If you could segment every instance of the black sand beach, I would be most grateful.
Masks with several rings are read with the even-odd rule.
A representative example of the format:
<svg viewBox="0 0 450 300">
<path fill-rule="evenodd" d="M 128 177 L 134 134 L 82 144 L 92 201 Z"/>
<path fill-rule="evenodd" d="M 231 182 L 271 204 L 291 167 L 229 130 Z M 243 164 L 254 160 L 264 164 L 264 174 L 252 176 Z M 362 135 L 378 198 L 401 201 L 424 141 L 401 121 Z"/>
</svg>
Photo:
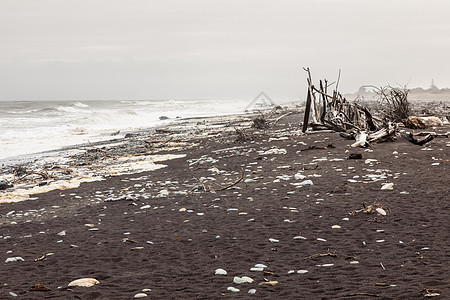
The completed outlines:
<svg viewBox="0 0 450 300">
<path fill-rule="evenodd" d="M 316 132 L 304 135 L 300 131 L 300 114 L 291 114 L 265 130 L 253 129 L 238 122 L 209 133 L 196 132 L 191 138 L 178 139 L 176 129 L 157 132 L 153 138 L 160 141 L 140 150 L 143 156 L 155 154 L 182 154 L 186 156 L 161 162 L 167 167 L 147 172 L 107 177 L 102 181 L 82 183 L 78 188 L 52 191 L 36 195 L 37 200 L 0 204 L 0 243 L 2 264 L 0 280 L 0 299 L 131 299 L 142 292 L 150 299 L 253 299 L 418 299 L 435 294 L 437 299 L 450 299 L 450 264 L 449 172 L 450 150 L 448 138 L 436 138 L 425 146 L 413 145 L 401 135 L 396 141 L 377 144 L 367 149 L 350 147 L 351 142 L 332 132 Z M 92 287 L 68 287 L 69 282 L 81 278 L 94 278 L 100 282 Z M 364 207 L 376 203 L 383 209 L 372 214 L 364 212 Z M 233 277 L 249 276 L 254 282 L 236 284 Z M 37 283 L 48 287 L 49 291 L 35 291 Z M 348 159 L 351 153 L 361 154 L 363 159 Z M 262 271 L 250 271 L 258 264 L 266 265 Z M 447 125 L 434 130 L 443 133 L 450 131 Z M 218 268 L 226 270 L 227 275 L 214 275 Z M 18 256 L 24 261 L 4 262 Z M 393 183 L 392 189 L 381 189 L 389 183 Z M 97 160 L 103 159 L 99 151 Z"/>
</svg>

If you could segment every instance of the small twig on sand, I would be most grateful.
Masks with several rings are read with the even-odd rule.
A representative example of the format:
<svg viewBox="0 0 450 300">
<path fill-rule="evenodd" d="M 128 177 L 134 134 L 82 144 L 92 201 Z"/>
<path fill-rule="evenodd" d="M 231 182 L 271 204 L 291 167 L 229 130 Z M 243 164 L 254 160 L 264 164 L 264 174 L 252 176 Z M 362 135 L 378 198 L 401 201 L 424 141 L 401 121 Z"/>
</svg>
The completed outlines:
<svg viewBox="0 0 450 300">
<path fill-rule="evenodd" d="M 288 113 L 283 115 L 274 120 L 273 123 L 275 124 L 283 118 L 293 114 L 295 112 L 290 112 Z"/>
<path fill-rule="evenodd" d="M 46 171 L 40 172 L 34 171 L 30 171 L 18 178 L 14 178 L 13 184 L 25 181 L 31 181 L 35 182 L 36 180 L 37 179 L 27 178 L 30 175 L 36 175 L 41 176 L 42 179 L 45 180 L 49 179 L 50 177 L 47 173 Z"/>
<path fill-rule="evenodd" d="M 233 183 L 229 185 L 221 187 L 222 188 L 216 189 L 210 189 L 213 191 L 222 191 L 234 186 L 239 183 L 239 182 L 243 180 L 244 176 L 244 171 L 245 170 L 241 169 L 241 175 L 239 179 Z"/>
<path fill-rule="evenodd" d="M 335 250 L 332 254 L 328 248 L 328 252 L 326 253 L 316 254 L 309 256 L 309 258 L 314 259 L 320 257 L 329 256 L 333 257 L 337 257 L 336 251 Z"/>
<path fill-rule="evenodd" d="M 46 254 L 44 254 L 44 255 L 38 258 L 34 259 L 34 262 L 40 261 L 44 259 L 46 256 Z"/>
<path fill-rule="evenodd" d="M 380 262 L 380 266 L 384 269 L 382 270 L 386 270 L 386 269 L 383 264 L 384 263 Z"/>
<path fill-rule="evenodd" d="M 376 297 L 380 297 L 382 296 L 378 294 L 364 293 L 353 293 L 351 294 L 345 295 L 349 297 L 354 296 L 369 296 Z"/>
</svg>

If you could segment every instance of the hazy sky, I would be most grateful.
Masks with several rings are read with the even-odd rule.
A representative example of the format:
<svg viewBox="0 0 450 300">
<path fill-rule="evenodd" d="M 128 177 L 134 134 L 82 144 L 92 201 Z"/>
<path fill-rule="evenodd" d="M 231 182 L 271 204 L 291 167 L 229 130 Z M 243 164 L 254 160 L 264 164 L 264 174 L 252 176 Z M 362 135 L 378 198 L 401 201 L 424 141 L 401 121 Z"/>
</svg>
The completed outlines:
<svg viewBox="0 0 450 300">
<path fill-rule="evenodd" d="M 301 67 L 311 67 L 313 79 L 336 80 L 339 69 L 342 70 L 340 86 L 343 92 L 354 92 L 359 86 L 368 84 L 383 86 L 387 84 L 429 87 L 433 78 L 438 87 L 450 87 L 450 0 L 215 0 L 0 0 L 0 100 L 59 99 L 181 99 L 206 98 L 223 99 L 236 98 L 251 99 L 263 90 L 275 100 L 293 100 L 306 97 L 306 74 Z"/>
</svg>

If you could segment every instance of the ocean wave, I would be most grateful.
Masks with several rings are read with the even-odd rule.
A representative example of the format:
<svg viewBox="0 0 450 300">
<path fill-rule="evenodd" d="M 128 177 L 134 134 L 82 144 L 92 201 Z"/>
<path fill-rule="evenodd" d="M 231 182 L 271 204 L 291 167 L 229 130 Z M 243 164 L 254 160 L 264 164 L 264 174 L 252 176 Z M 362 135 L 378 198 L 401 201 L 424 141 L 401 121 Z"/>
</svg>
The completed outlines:
<svg viewBox="0 0 450 300">
<path fill-rule="evenodd" d="M 80 102 L 76 102 L 72 105 L 79 108 L 90 108 L 90 106 L 86 104 Z"/>
<path fill-rule="evenodd" d="M 59 107 L 54 107 L 54 110 L 61 112 L 77 112 L 77 109 L 73 107 L 69 106 L 57 106 Z"/>
<path fill-rule="evenodd" d="M 137 112 L 132 109 L 128 108 L 124 109 L 121 109 L 117 111 L 117 114 L 122 115 L 137 115 Z"/>
<path fill-rule="evenodd" d="M 154 101 L 140 100 L 122 100 L 124 101 L 120 101 L 120 104 L 130 105 L 137 106 L 143 106 L 154 105 L 158 104 L 158 101 Z"/>
</svg>

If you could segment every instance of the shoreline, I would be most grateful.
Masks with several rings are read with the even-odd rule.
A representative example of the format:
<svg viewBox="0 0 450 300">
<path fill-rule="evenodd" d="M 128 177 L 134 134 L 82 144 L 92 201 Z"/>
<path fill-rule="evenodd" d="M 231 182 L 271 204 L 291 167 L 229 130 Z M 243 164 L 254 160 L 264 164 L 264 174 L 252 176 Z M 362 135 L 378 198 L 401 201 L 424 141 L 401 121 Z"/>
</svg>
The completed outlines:
<svg viewBox="0 0 450 300">
<path fill-rule="evenodd" d="M 22 182 L 7 190 L 0 191 L 0 203 L 14 202 L 26 200 L 34 194 L 59 189 L 73 188 L 78 187 L 80 183 L 102 180 L 106 177 L 121 174 L 151 170 L 155 168 L 154 162 L 165 160 L 163 158 L 149 155 L 148 151 L 158 153 L 151 146 L 160 144 L 171 147 L 183 147 L 188 148 L 187 144 L 178 140 L 188 141 L 196 139 L 222 131 L 227 131 L 232 124 L 241 124 L 249 122 L 260 113 L 246 113 L 203 117 L 194 117 L 173 120 L 167 123 L 145 129 L 141 129 L 126 133 L 123 137 L 116 137 L 112 139 L 63 147 L 63 148 L 20 156 L 10 159 L 0 160 L 2 167 L 0 174 L 0 181 L 7 182 L 13 182 L 17 180 L 12 170 L 23 168 L 22 174 L 17 177 L 23 176 Z M 96 173 L 84 167 L 93 164 L 97 169 Z M 147 165 L 137 162 L 146 156 Z M 23 181 L 23 180 L 35 181 L 33 185 Z M 165 135 L 171 135 L 171 140 L 165 139 Z M 24 176 L 29 172 L 31 176 Z M 69 169 L 71 174 L 66 174 Z"/>
</svg>

